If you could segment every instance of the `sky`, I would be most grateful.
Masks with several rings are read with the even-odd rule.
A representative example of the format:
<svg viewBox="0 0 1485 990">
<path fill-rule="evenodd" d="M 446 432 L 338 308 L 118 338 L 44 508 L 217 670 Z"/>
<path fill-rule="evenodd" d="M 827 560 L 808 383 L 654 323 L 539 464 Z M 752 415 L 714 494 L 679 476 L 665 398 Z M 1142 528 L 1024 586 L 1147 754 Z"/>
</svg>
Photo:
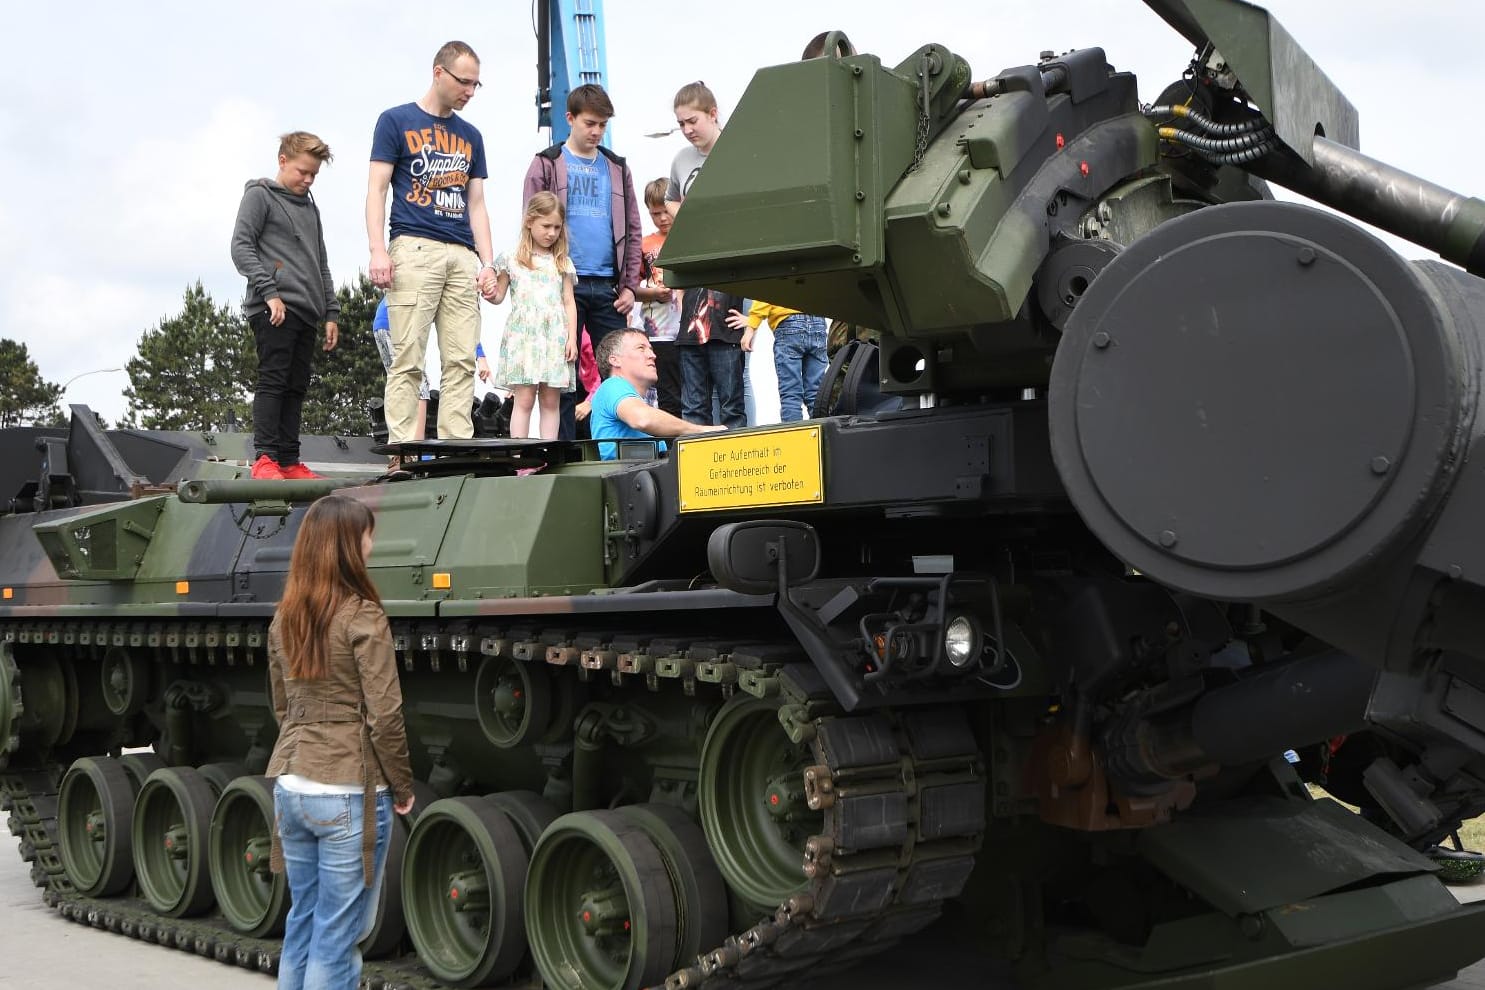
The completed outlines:
<svg viewBox="0 0 1485 990">
<path fill-rule="evenodd" d="M 0 336 L 24 341 L 47 381 L 72 383 L 62 401 L 88 403 L 112 422 L 124 413 L 122 366 L 134 355 L 139 334 L 180 311 L 185 289 L 199 279 L 218 304 L 239 304 L 244 285 L 228 257 L 228 244 L 244 181 L 274 174 L 278 134 L 300 128 L 321 134 L 337 155 L 315 184 L 335 281 L 351 282 L 368 264 L 363 211 L 371 130 L 381 110 L 419 98 L 427 89 L 433 52 L 447 39 L 465 40 L 481 55 L 483 87 L 464 112 L 485 137 L 489 168 L 486 193 L 496 250 L 515 243 L 523 175 L 532 155 L 550 142 L 535 126 L 536 48 L 529 0 L 447 1 L 434 7 L 369 0 L 314 0 L 277 4 L 73 0 L 65 4 L 26 4 L 7 11 L 7 53 L 0 65 L 0 232 Z M 1048 0 L 1035 4 L 908 4 L 875 0 L 753 0 L 745 4 L 693 2 L 678 20 L 651 2 L 609 0 L 604 4 L 608 86 L 617 110 L 610 143 L 630 161 L 637 184 L 666 174 L 682 137 L 645 138 L 674 126 L 671 99 L 680 85 L 701 78 L 716 92 L 724 121 L 757 67 L 792 60 L 817 31 L 842 28 L 859 48 L 895 65 L 924 43 L 940 42 L 968 60 L 978 80 L 1035 60 L 1040 50 L 1102 46 L 1115 66 L 1136 72 L 1146 102 L 1180 74 L 1191 54 L 1189 44 L 1137 0 Z M 1357 107 L 1364 152 L 1462 193 L 1484 197 L 1485 133 L 1470 110 L 1485 73 L 1452 39 L 1482 37 L 1485 9 L 1475 0 L 1435 0 L 1423 8 L 1388 0 L 1273 0 L 1268 7 Z M 485 343 L 495 341 L 504 311 L 485 305 Z M 1411 257 L 1427 256 L 1421 249 L 1393 242 Z"/>
</svg>

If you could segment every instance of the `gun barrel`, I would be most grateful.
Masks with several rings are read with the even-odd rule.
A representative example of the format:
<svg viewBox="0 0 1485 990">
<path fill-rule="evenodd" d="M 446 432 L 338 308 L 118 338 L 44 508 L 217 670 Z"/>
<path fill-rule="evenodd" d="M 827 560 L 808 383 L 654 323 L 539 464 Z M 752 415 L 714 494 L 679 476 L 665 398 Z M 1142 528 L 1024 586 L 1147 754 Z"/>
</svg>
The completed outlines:
<svg viewBox="0 0 1485 990">
<path fill-rule="evenodd" d="M 1345 145 L 1316 136 L 1312 146 L 1313 164 L 1308 166 L 1296 158 L 1276 159 L 1276 155 L 1254 165 L 1253 170 L 1262 177 L 1426 248 L 1476 275 L 1485 275 L 1485 201 L 1463 195 L 1372 158 Z"/>
<path fill-rule="evenodd" d="M 198 504 L 215 504 L 260 501 L 273 501 L 295 503 L 311 502 L 337 489 L 361 483 L 360 479 L 329 479 L 296 481 L 282 480 L 199 480 L 187 482 L 178 490 L 178 497 L 183 502 Z"/>
</svg>

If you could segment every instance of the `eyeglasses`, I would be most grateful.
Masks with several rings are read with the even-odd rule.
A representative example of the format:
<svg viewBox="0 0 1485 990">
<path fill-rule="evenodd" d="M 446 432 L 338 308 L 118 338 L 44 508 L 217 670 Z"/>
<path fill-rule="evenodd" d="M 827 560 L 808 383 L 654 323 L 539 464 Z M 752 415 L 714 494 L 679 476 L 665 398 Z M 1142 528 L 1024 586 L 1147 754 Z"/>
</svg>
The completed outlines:
<svg viewBox="0 0 1485 990">
<path fill-rule="evenodd" d="M 482 83 L 478 80 L 474 80 L 466 79 L 454 73 L 445 67 L 440 66 L 443 72 L 462 86 L 476 90 L 482 88 Z"/>
</svg>

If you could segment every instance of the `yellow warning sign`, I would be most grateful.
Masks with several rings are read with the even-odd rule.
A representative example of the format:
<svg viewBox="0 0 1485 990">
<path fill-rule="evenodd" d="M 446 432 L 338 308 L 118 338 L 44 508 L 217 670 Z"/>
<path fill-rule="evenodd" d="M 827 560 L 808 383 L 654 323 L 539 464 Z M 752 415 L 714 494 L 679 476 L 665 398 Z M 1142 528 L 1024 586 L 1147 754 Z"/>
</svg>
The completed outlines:
<svg viewBox="0 0 1485 990">
<path fill-rule="evenodd" d="M 736 435 L 721 433 L 678 440 L 677 454 L 681 512 L 688 512 L 822 503 L 823 499 L 821 439 L 818 425 Z"/>
</svg>

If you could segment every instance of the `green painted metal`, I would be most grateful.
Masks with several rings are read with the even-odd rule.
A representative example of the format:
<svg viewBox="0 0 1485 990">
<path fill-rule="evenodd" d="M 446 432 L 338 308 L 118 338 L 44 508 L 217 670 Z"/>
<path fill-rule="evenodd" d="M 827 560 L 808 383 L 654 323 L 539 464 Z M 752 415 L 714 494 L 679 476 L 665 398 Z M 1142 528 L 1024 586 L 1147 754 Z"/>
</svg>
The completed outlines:
<svg viewBox="0 0 1485 990">
<path fill-rule="evenodd" d="M 195 504 L 245 503 L 263 501 L 298 503 L 310 502 L 331 492 L 358 484 L 358 480 L 345 478 L 329 478 L 320 480 L 285 480 L 275 481 L 246 479 L 224 480 L 195 480 L 184 483 L 178 491 L 179 501 Z"/>
<path fill-rule="evenodd" d="M 724 288 L 916 340 L 973 338 L 961 355 L 953 388 L 1043 380 L 1053 339 L 1020 326 L 1035 274 L 1052 245 L 1048 216 L 1069 203 L 1075 211 L 1157 162 L 1157 134 L 1139 112 L 1132 76 L 1110 73 L 1106 90 L 1078 97 L 1100 101 L 1094 116 L 1070 104 L 1068 96 L 1046 94 L 1039 69 L 1014 70 L 993 99 L 958 103 L 969 81 L 969 65 L 940 46 L 926 46 L 889 70 L 872 56 L 808 60 L 759 70 L 689 194 L 660 259 L 673 284 Z M 806 164 L 767 155 L 780 125 L 797 129 Z M 937 389 L 931 366 L 914 391 Z M 883 379 L 902 379 L 921 353 Z M 781 125 L 776 107 L 791 106 Z"/>
<path fill-rule="evenodd" d="M 289 895 L 286 875 L 270 871 L 269 852 L 275 819 L 272 790 L 267 778 L 260 776 L 244 776 L 232 780 L 224 789 L 212 812 L 208 842 L 208 857 L 212 889 L 223 916 L 234 930 L 252 937 L 275 937 L 282 932 L 289 905 Z"/>
<path fill-rule="evenodd" d="M 1168 825 L 1142 830 L 1138 839 L 1142 854 L 1168 875 L 1229 915 L 1250 914 L 1301 901 L 1363 882 L 1376 875 L 1428 874 L 1437 869 L 1429 859 L 1330 799 L 1302 803 L 1274 800 L 1219 807 L 1217 813 L 1187 816 Z M 1326 857 L 1315 857 L 1311 851 L 1322 846 L 1330 850 Z M 1212 849 L 1226 850 L 1222 856 L 1212 856 Z"/>
<path fill-rule="evenodd" d="M 63 865 L 72 884 L 79 890 L 94 896 L 110 896 L 124 890 L 134 878 L 131 823 L 135 798 L 134 788 L 120 764 L 106 758 L 82 758 L 68 770 L 60 788 L 58 816 Z"/>
<path fill-rule="evenodd" d="M 208 910 L 214 899 L 208 862 L 208 840 L 215 796 L 205 777 L 191 767 L 168 767 L 151 774 L 136 798 L 131 831 L 136 874 L 142 895 L 157 912 L 168 917 L 194 916 Z"/>
<path fill-rule="evenodd" d="M 451 587 L 443 597 L 464 599 L 584 593 L 605 585 L 603 550 L 603 490 L 600 476 L 555 474 L 516 478 L 485 478 L 469 480 L 451 514 L 449 532 L 458 535 L 441 546 L 436 569 L 449 574 Z"/>
<path fill-rule="evenodd" d="M 545 832 L 532 855 L 530 875 L 526 888 L 526 910 L 532 957 L 549 990 L 635 990 L 661 984 L 673 963 L 676 947 L 675 911 L 660 851 L 642 829 L 613 811 L 584 811 L 562 816 Z"/>
<path fill-rule="evenodd" d="M 820 828 L 820 814 L 782 800 L 770 802 L 770 797 L 779 797 L 781 781 L 798 782 L 811 761 L 808 745 L 791 741 L 779 722 L 779 704 L 739 694 L 726 704 L 712 722 L 702 752 L 698 791 L 701 823 L 716 863 L 733 891 L 751 904 L 766 908 L 804 889 L 806 882 L 802 869 L 804 842 Z"/>
<path fill-rule="evenodd" d="M 826 312 L 872 325 L 881 325 L 883 310 L 894 311 L 896 287 L 887 275 L 882 210 L 888 191 L 912 159 L 917 123 L 917 86 L 911 79 L 885 66 L 873 55 L 842 59 L 818 59 L 759 69 L 688 197 L 684 215 L 669 234 L 660 262 L 675 286 L 734 286 L 746 296 L 774 300 L 811 312 Z M 796 153 L 780 157 L 769 148 L 790 146 Z M 722 226 L 732 232 L 724 238 L 716 235 Z"/>
<path fill-rule="evenodd" d="M 422 962 L 439 981 L 458 987 L 478 986 L 508 978 L 524 955 L 522 890 L 526 883 L 528 858 L 517 831 L 503 812 L 480 797 L 441 799 L 423 811 L 413 829 L 405 854 L 402 879 L 406 928 Z"/>
<path fill-rule="evenodd" d="M 65 518 L 38 524 L 33 529 L 60 577 L 88 580 L 118 580 L 134 578 L 139 572 L 146 551 L 154 537 L 168 498 L 160 497 L 122 503 L 104 509 L 79 513 Z"/>
</svg>

